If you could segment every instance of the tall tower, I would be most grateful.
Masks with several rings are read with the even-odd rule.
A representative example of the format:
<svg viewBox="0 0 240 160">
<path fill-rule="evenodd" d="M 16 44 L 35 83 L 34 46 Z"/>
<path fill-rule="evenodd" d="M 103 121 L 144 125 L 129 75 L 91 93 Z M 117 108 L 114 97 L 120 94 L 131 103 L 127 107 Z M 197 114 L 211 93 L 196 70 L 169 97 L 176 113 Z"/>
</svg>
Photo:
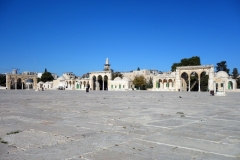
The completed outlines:
<svg viewBox="0 0 240 160">
<path fill-rule="evenodd" d="M 108 58 L 106 58 L 106 61 L 104 65 L 104 71 L 110 71 L 110 69 L 111 71 L 110 66 Z"/>
</svg>

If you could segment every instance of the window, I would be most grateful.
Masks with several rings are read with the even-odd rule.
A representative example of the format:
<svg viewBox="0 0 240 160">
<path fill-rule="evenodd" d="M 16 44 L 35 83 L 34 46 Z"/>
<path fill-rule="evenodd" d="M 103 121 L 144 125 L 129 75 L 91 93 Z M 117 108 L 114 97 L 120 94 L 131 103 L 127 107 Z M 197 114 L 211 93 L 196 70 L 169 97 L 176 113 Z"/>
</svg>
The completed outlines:
<svg viewBox="0 0 240 160">
<path fill-rule="evenodd" d="M 123 84 L 123 89 L 125 87 Z"/>
<path fill-rule="evenodd" d="M 119 85 L 119 89 L 121 89 L 121 85 Z"/>
<path fill-rule="evenodd" d="M 113 85 L 111 85 L 111 89 L 113 89 Z"/>
<path fill-rule="evenodd" d="M 223 87 L 223 83 L 221 83 L 221 87 Z"/>
</svg>

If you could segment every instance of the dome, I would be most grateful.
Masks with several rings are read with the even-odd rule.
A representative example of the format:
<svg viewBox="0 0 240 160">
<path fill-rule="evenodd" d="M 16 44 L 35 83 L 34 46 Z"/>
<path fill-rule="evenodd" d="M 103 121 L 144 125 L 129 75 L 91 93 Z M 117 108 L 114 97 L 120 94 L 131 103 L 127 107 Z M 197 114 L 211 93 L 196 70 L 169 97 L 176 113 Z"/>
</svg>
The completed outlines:
<svg viewBox="0 0 240 160">
<path fill-rule="evenodd" d="M 43 82 L 41 81 L 39 82 L 37 83 L 39 84 L 43 84 Z"/>
<path fill-rule="evenodd" d="M 120 77 L 116 77 L 114 80 L 114 81 L 118 81 L 122 79 Z"/>
<path fill-rule="evenodd" d="M 221 78 L 219 77 L 224 78 L 228 78 L 230 76 L 224 71 L 220 71 L 216 73 L 216 77 Z"/>
<path fill-rule="evenodd" d="M 61 76 L 57 79 L 61 81 L 62 79 L 62 81 L 66 79 L 62 76 Z"/>
<path fill-rule="evenodd" d="M 127 77 L 123 77 L 122 80 L 129 81 L 131 81 L 130 78 Z"/>
<path fill-rule="evenodd" d="M 24 81 L 27 83 L 33 83 L 33 79 L 28 79 Z"/>
</svg>

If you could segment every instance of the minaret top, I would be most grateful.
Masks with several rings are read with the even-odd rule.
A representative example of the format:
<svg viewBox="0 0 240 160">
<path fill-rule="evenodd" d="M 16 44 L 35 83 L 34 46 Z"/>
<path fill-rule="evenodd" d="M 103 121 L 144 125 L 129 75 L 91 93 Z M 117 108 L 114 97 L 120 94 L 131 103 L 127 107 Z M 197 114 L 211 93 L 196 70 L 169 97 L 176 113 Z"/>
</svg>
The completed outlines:
<svg viewBox="0 0 240 160">
<path fill-rule="evenodd" d="M 104 71 L 110 71 L 110 66 L 108 58 L 106 58 L 106 63 L 104 65 Z"/>
<path fill-rule="evenodd" d="M 104 64 L 109 64 L 109 61 L 107 57 L 106 59 L 106 63 Z"/>
</svg>

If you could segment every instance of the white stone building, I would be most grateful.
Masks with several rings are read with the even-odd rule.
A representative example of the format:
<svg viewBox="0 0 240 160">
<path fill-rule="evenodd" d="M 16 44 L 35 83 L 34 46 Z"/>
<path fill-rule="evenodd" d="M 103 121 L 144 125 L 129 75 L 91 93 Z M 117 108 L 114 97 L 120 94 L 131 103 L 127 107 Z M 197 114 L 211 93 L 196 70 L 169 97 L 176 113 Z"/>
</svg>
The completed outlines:
<svg viewBox="0 0 240 160">
<path fill-rule="evenodd" d="M 132 80 L 129 79 L 131 78 L 126 77 L 120 78 L 122 77 L 117 77 L 113 80 L 109 81 L 110 84 L 108 85 L 110 86 L 108 90 L 111 91 L 122 91 L 133 90 L 135 88 Z"/>
</svg>

